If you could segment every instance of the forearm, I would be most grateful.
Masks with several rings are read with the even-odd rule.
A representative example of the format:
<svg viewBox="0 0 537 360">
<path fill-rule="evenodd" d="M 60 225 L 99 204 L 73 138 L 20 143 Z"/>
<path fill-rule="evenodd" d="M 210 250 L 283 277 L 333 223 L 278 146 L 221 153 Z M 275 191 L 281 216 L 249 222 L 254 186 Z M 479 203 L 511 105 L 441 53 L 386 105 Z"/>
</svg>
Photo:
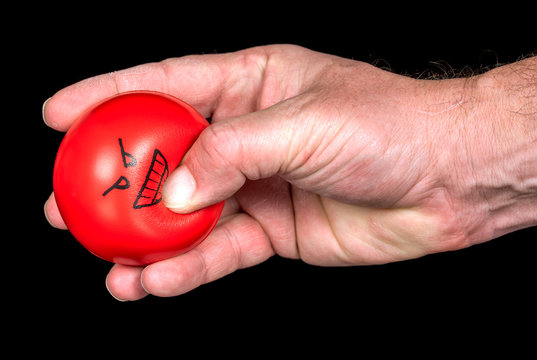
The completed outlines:
<svg viewBox="0 0 537 360">
<path fill-rule="evenodd" d="M 494 69 L 469 81 L 475 81 L 472 94 L 468 100 L 461 132 L 464 134 L 459 152 L 465 154 L 468 168 L 464 190 L 468 199 L 477 199 L 478 209 L 481 218 L 479 231 L 481 236 L 476 237 L 477 241 L 484 241 L 526 227 L 537 225 L 537 56 L 519 62 Z"/>
</svg>

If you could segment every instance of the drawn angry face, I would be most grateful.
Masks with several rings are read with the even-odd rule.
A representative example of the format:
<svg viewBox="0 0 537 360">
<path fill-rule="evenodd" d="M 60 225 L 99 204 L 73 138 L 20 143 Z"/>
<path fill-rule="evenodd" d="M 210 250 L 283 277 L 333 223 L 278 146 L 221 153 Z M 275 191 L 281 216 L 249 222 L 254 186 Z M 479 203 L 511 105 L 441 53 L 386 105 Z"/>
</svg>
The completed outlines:
<svg viewBox="0 0 537 360">
<path fill-rule="evenodd" d="M 133 204 L 133 209 L 140 209 L 144 207 L 155 205 L 160 202 L 162 198 L 161 191 L 162 186 L 169 173 L 168 163 L 162 153 L 157 149 L 155 149 L 153 154 L 151 163 L 147 171 L 143 185 L 141 186 L 137 196 Z M 125 151 L 122 138 L 119 138 L 119 145 L 123 162 L 125 168 L 137 166 L 138 162 L 133 155 Z M 130 188 L 130 182 L 128 178 L 122 175 L 121 175 L 116 182 L 101 195 L 106 196 L 113 190 L 124 190 Z"/>
</svg>

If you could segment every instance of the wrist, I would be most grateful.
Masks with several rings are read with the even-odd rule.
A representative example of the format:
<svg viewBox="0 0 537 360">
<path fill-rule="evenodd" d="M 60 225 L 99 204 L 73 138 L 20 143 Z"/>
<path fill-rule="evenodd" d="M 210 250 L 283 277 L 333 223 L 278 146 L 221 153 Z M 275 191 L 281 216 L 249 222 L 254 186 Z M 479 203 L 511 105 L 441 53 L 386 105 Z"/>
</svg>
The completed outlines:
<svg viewBox="0 0 537 360">
<path fill-rule="evenodd" d="M 537 72 L 530 73 L 537 70 L 524 68 L 524 72 L 519 71 L 524 64 L 516 63 L 487 72 L 482 75 L 467 79 L 466 84 L 465 106 L 461 107 L 460 117 L 457 123 L 461 136 L 457 144 L 459 160 L 463 162 L 455 172 L 458 174 L 460 197 L 473 212 L 472 242 L 482 242 L 522 228 L 537 225 L 537 80 Z"/>
</svg>

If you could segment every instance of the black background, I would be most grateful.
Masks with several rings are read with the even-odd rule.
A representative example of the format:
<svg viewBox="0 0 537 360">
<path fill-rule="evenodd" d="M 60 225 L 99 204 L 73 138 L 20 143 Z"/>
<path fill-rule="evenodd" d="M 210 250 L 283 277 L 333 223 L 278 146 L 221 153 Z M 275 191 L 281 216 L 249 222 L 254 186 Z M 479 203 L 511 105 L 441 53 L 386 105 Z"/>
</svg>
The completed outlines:
<svg viewBox="0 0 537 360">
<path fill-rule="evenodd" d="M 34 339 L 49 335 L 57 339 L 89 328 L 92 337 L 82 336 L 88 348 L 98 344 L 111 344 L 119 332 L 132 334 L 127 347 L 136 348 L 139 339 L 153 333 L 164 333 L 178 341 L 161 343 L 162 347 L 189 346 L 190 336 L 207 340 L 200 350 L 208 351 L 214 338 L 231 338 L 223 350 L 236 351 L 247 334 L 264 350 L 284 341 L 301 348 L 331 346 L 324 338 L 336 335 L 343 343 L 335 349 L 372 346 L 364 339 L 375 338 L 386 344 L 405 336 L 410 338 L 400 350 L 419 349 L 424 342 L 445 350 L 458 343 L 467 342 L 484 332 L 502 336 L 515 333 L 534 334 L 535 306 L 535 229 L 525 229 L 475 247 L 382 266 L 335 268 L 316 267 L 276 256 L 255 268 L 245 269 L 174 299 L 149 297 L 133 303 L 119 303 L 108 294 L 103 281 L 111 265 L 85 251 L 69 233 L 51 228 L 43 217 L 43 205 L 51 191 L 54 156 L 63 135 L 47 128 L 41 119 L 41 104 L 58 90 L 84 78 L 143 63 L 190 54 L 219 53 L 270 43 L 293 43 L 324 52 L 390 67 L 397 73 L 415 74 L 437 68 L 431 63 L 439 61 L 456 69 L 468 66 L 474 68 L 510 62 L 537 49 L 536 31 L 522 11 L 507 11 L 449 3 L 436 8 L 426 5 L 387 5 L 351 8 L 351 4 L 301 4 L 291 9 L 291 4 L 224 5 L 204 4 L 196 8 L 144 3 L 115 11 L 106 6 L 86 5 L 32 8 L 37 18 L 20 9 L 8 14 L 14 21 L 4 28 L 4 76 L 8 78 L 9 95 L 4 98 L 7 111 L 5 123 L 16 128 L 4 132 L 4 188 L 9 209 L 4 220 L 5 263 L 3 296 L 11 301 L 5 312 L 13 314 L 13 336 Z M 499 342 L 484 342 L 483 348 L 497 347 Z M 316 338 L 299 338 L 306 333 Z M 521 337 L 518 346 L 527 342 Z"/>
</svg>

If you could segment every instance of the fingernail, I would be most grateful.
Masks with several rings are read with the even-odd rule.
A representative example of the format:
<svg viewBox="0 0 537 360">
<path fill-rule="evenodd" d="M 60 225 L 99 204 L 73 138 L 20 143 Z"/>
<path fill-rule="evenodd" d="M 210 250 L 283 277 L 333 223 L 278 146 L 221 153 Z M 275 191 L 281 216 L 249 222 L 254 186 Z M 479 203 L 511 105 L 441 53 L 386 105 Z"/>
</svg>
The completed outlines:
<svg viewBox="0 0 537 360">
<path fill-rule="evenodd" d="M 180 211 L 186 209 L 196 190 L 196 182 L 189 169 L 185 166 L 181 166 L 174 171 L 168 178 L 163 186 L 162 193 L 163 201 L 166 207 L 170 208 L 172 210 L 176 210 Z"/>
<path fill-rule="evenodd" d="M 114 295 L 110 290 L 108 284 L 108 275 L 105 280 L 105 285 L 107 290 L 112 297 L 116 300 L 120 302 L 125 302 L 128 300 L 121 299 Z"/>
<path fill-rule="evenodd" d="M 142 271 L 140 275 L 140 284 L 143 290 L 148 294 L 150 294 L 150 292 L 145 288 L 143 278 L 144 280 L 144 273 L 147 268 L 146 266 Z"/>
<path fill-rule="evenodd" d="M 59 214 L 57 210 L 55 211 L 52 210 L 52 201 L 54 198 L 54 193 L 52 193 L 46 201 L 44 205 L 44 214 L 46 219 L 51 226 L 57 229 L 63 230 L 67 230 L 68 229 L 63 220 Z"/>
<path fill-rule="evenodd" d="M 46 100 L 45 101 L 42 106 L 42 116 L 43 120 L 48 127 L 49 125 L 45 116 L 45 109 L 47 102 L 51 99 L 49 98 Z"/>
</svg>

